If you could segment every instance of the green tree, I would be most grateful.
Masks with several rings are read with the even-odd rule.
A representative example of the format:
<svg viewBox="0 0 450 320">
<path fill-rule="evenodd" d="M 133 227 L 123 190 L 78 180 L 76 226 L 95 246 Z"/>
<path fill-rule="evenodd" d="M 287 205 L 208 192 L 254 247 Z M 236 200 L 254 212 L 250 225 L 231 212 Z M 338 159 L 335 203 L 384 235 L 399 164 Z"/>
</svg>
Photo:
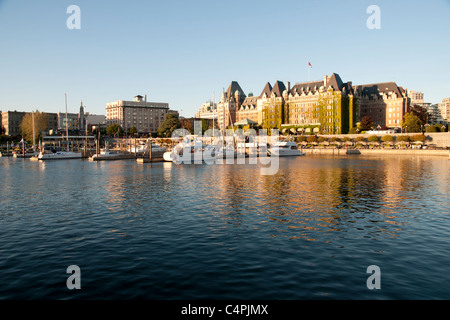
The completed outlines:
<svg viewBox="0 0 450 320">
<path fill-rule="evenodd" d="M 418 117 L 421 123 L 421 125 L 424 125 L 428 123 L 429 115 L 427 111 L 424 107 L 417 105 L 413 105 L 410 110 L 414 115 Z"/>
<path fill-rule="evenodd" d="M 412 112 L 409 112 L 404 115 L 402 123 L 402 127 L 407 133 L 414 132 L 421 132 L 421 122 L 419 118 Z"/>
<path fill-rule="evenodd" d="M 48 121 L 47 119 L 47 115 L 38 111 L 34 112 L 34 133 L 35 139 L 34 143 L 37 143 L 41 138 L 41 131 L 47 130 L 47 125 Z M 33 138 L 33 113 L 26 113 L 21 122 L 20 127 L 23 137 L 28 141 L 32 142 Z"/>
<path fill-rule="evenodd" d="M 177 129 L 181 128 L 181 126 L 179 118 L 177 113 L 167 113 L 165 119 L 161 124 L 157 131 L 159 136 L 162 137 L 171 137 L 172 133 Z"/>
<path fill-rule="evenodd" d="M 113 135 L 115 138 L 118 135 L 123 135 L 124 132 L 122 127 L 118 124 L 110 124 L 106 129 L 106 134 L 109 135 Z"/>
<path fill-rule="evenodd" d="M 130 127 L 129 133 L 132 137 L 133 136 L 137 134 L 137 129 L 134 125 L 131 129 Z"/>
<path fill-rule="evenodd" d="M 370 116 L 368 114 L 361 119 L 360 126 L 361 131 L 371 130 L 373 127 L 373 122 Z"/>
</svg>

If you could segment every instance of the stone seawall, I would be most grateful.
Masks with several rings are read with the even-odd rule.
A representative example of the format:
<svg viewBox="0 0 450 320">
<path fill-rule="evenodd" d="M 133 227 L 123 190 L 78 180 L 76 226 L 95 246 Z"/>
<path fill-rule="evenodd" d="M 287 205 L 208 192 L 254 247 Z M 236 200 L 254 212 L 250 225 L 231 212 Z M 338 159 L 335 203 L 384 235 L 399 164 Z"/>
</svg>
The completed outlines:
<svg viewBox="0 0 450 320">
<path fill-rule="evenodd" d="M 352 154 L 371 155 L 399 155 L 422 156 L 441 156 L 450 157 L 450 150 L 437 150 L 415 149 L 348 149 Z M 347 149 L 327 148 L 320 148 L 308 149 L 307 148 L 301 150 L 307 154 L 326 155 L 347 155 Z"/>
<path fill-rule="evenodd" d="M 438 133 L 425 133 L 427 140 L 426 144 L 432 144 L 438 147 L 446 148 L 446 147 L 450 146 L 450 132 L 442 132 Z M 385 134 L 377 134 L 371 133 L 373 134 L 352 134 L 330 135 L 320 135 L 328 138 L 335 137 L 341 138 L 341 139 L 346 137 L 354 139 L 358 137 L 363 137 L 367 138 L 373 135 L 379 136 L 380 138 L 385 135 L 391 135 L 395 139 L 399 136 L 407 135 L 412 137 L 421 133 L 407 133 Z"/>
</svg>

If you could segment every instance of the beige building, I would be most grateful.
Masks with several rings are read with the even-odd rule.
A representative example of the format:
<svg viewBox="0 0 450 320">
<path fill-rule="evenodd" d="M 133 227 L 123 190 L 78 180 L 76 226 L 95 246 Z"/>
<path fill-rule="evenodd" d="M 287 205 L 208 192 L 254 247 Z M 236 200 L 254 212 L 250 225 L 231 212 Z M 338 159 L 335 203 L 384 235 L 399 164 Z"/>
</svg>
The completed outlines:
<svg viewBox="0 0 450 320">
<path fill-rule="evenodd" d="M 450 121 L 450 98 L 444 98 L 439 106 L 440 112 L 442 119 L 446 121 Z"/>
<path fill-rule="evenodd" d="M 254 97 L 252 93 L 249 93 L 249 96 L 245 98 L 242 104 L 238 109 L 236 113 L 236 122 L 247 119 L 257 122 L 258 122 L 258 102 L 259 96 L 255 96 Z"/>
<path fill-rule="evenodd" d="M 374 124 L 374 127 L 380 126 L 381 127 L 385 126 L 389 128 L 397 129 L 401 129 L 403 117 L 409 110 L 410 106 L 410 99 L 407 95 L 405 90 L 394 82 L 386 82 L 384 83 L 380 83 L 354 86 L 355 95 L 358 99 L 360 120 L 365 116 L 370 116 Z"/>
<path fill-rule="evenodd" d="M 246 96 L 242 89 L 236 81 L 232 81 L 227 90 L 223 92 L 220 101 L 217 106 L 217 111 L 218 119 L 217 117 L 218 124 L 220 129 L 227 128 L 232 125 L 236 122 L 236 115 L 237 111 L 245 100 Z"/>
<path fill-rule="evenodd" d="M 212 101 L 208 101 L 201 105 L 198 111 L 195 115 L 195 118 L 206 119 L 217 119 L 218 115 L 217 114 L 217 104 Z"/>
<path fill-rule="evenodd" d="M 407 92 L 407 97 L 410 98 L 410 105 L 412 106 L 416 105 L 420 106 L 424 106 L 424 95 L 422 92 L 418 92 L 413 90 L 406 90 Z"/>
<path fill-rule="evenodd" d="M 169 110 L 169 106 L 168 103 L 151 102 L 147 102 L 147 98 L 139 95 L 132 101 L 117 100 L 119 101 L 108 103 L 106 106 L 106 125 L 115 124 L 119 124 L 124 129 L 125 133 L 133 127 L 137 129 L 138 133 L 155 133 L 164 119 Z"/>
<path fill-rule="evenodd" d="M 21 132 L 20 125 L 24 116 L 26 115 L 26 112 L 8 111 L 2 113 L 2 126 L 4 127 L 5 131 L 5 135 L 12 136 L 17 136 L 21 135 Z"/>
</svg>

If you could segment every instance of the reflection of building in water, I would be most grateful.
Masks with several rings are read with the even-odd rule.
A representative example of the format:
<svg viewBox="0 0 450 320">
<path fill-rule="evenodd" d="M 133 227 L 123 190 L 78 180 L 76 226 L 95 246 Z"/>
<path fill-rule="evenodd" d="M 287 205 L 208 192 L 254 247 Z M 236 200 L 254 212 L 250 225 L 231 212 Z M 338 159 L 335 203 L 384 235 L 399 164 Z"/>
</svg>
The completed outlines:
<svg viewBox="0 0 450 320">
<path fill-rule="evenodd" d="M 115 212 L 122 210 L 123 203 L 126 199 L 126 192 L 129 187 L 127 180 L 125 172 L 127 168 L 125 165 L 116 165 L 112 168 L 108 166 L 107 168 L 112 171 L 107 174 L 107 178 L 104 184 L 104 189 L 105 187 L 108 209 Z"/>
</svg>

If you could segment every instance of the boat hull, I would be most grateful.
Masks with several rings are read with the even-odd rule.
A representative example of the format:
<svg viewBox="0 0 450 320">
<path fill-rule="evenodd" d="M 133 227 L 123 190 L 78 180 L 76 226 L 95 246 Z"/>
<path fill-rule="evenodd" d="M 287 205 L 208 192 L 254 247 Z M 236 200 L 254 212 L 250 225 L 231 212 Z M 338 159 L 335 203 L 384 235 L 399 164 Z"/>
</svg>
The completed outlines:
<svg viewBox="0 0 450 320">
<path fill-rule="evenodd" d="M 38 156 L 38 159 L 43 161 L 52 160 L 61 160 L 76 159 L 80 159 L 82 158 L 82 154 L 81 153 L 67 152 L 58 152 L 54 153 L 42 154 Z"/>
</svg>

